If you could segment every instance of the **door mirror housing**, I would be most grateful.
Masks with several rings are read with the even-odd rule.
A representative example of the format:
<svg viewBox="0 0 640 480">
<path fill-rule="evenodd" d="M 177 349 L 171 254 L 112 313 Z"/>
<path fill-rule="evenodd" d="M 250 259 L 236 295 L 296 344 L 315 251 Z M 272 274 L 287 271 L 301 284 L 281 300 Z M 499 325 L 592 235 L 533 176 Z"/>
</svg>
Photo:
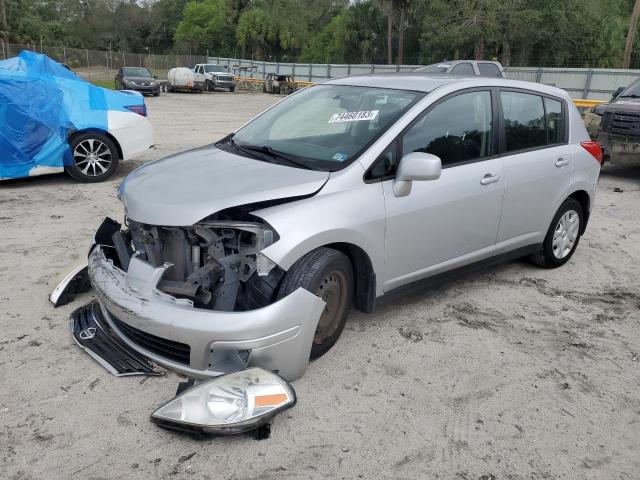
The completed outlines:
<svg viewBox="0 0 640 480">
<path fill-rule="evenodd" d="M 442 164 L 441 159 L 437 156 L 428 153 L 418 152 L 412 152 L 402 157 L 397 171 L 396 178 L 393 183 L 393 189 L 395 196 L 400 197 L 408 195 L 410 193 L 413 181 L 424 181 L 435 180 L 441 177 Z"/>
<path fill-rule="evenodd" d="M 625 87 L 618 87 L 613 94 L 611 98 L 612 100 L 616 98 L 624 91 Z"/>
</svg>

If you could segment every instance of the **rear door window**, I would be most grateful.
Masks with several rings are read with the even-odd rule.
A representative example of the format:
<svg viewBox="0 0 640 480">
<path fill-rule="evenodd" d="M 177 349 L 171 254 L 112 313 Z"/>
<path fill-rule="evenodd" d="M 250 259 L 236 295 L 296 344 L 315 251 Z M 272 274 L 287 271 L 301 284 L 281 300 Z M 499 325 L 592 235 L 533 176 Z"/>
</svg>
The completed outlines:
<svg viewBox="0 0 640 480">
<path fill-rule="evenodd" d="M 528 149 L 545 146 L 546 142 L 545 117 L 542 97 L 537 95 L 518 92 L 506 91 L 501 91 L 500 96 L 504 118 L 506 142 L 506 151 L 514 151 Z"/>
<path fill-rule="evenodd" d="M 501 72 L 499 68 L 495 64 L 491 63 L 478 63 L 479 72 L 481 76 L 494 77 L 501 77 Z"/>
<path fill-rule="evenodd" d="M 471 75 L 471 76 L 475 75 L 475 72 L 472 63 L 468 63 L 464 62 L 466 63 L 461 63 L 456 65 L 452 68 L 450 73 L 454 74 L 455 75 Z"/>
</svg>

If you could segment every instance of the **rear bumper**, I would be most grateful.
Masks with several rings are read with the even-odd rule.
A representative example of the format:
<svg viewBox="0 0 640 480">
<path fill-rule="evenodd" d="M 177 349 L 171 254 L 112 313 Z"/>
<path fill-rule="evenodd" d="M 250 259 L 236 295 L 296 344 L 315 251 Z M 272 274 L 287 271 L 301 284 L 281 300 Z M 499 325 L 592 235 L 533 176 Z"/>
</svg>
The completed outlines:
<svg viewBox="0 0 640 480">
<path fill-rule="evenodd" d="M 196 378 L 210 377 L 252 366 L 256 366 L 279 373 L 285 379 L 292 380 L 301 376 L 306 368 L 317 323 L 325 304 L 322 300 L 304 289 L 299 289 L 281 300 L 261 309 L 244 312 L 222 312 L 194 308 L 190 301 L 177 299 L 159 291 L 156 286 L 167 266 L 156 268 L 134 257 L 126 273 L 114 266 L 97 244 L 89 255 L 88 264 L 89 277 L 96 293 L 104 317 L 119 338 L 133 349 L 158 364 Z"/>
</svg>

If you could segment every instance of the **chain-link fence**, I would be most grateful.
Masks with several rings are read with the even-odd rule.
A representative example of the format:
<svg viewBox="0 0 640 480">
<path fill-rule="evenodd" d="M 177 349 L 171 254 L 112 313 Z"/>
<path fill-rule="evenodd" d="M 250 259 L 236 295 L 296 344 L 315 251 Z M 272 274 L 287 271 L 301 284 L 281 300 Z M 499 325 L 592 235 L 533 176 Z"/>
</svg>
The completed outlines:
<svg viewBox="0 0 640 480">
<path fill-rule="evenodd" d="M 166 72 L 170 69 L 176 67 L 192 66 L 198 63 L 203 63 L 207 62 L 207 57 L 187 54 L 181 55 L 169 55 L 148 53 L 142 54 L 124 52 L 91 50 L 61 47 L 23 44 L 8 44 L 0 42 L 0 60 L 13 57 L 23 50 L 30 50 L 45 54 L 51 58 L 66 65 L 84 78 L 95 81 L 104 81 L 113 80 L 116 71 L 120 68 L 127 66 L 145 67 L 151 69 L 153 73 L 162 78 L 166 77 Z"/>
</svg>

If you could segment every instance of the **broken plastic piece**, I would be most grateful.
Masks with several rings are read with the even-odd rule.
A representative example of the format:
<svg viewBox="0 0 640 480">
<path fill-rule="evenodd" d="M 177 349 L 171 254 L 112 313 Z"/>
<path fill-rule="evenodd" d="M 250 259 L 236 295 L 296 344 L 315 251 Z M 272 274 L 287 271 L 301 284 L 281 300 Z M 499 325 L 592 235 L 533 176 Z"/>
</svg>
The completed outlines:
<svg viewBox="0 0 640 480">
<path fill-rule="evenodd" d="M 75 266 L 61 278 L 49 297 L 52 304 L 56 307 L 68 304 L 75 299 L 76 294 L 89 291 L 91 287 L 90 281 L 88 275 L 87 262 L 85 261 Z"/>
</svg>

